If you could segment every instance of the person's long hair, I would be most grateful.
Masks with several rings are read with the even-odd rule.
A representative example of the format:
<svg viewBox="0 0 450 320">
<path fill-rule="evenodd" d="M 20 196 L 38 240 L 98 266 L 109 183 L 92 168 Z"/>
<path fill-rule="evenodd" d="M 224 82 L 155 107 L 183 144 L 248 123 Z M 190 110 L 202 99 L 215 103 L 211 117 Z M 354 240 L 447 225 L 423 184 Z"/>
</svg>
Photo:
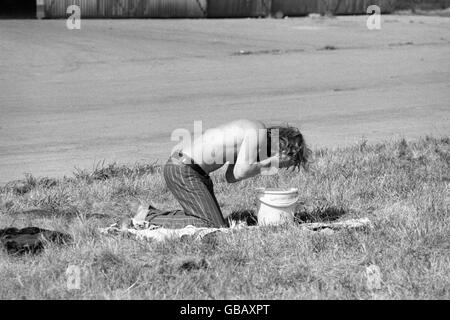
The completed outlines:
<svg viewBox="0 0 450 320">
<path fill-rule="evenodd" d="M 270 134 L 272 135 L 272 131 L 275 129 L 278 130 L 279 136 L 279 152 L 281 156 L 282 152 L 284 154 L 291 158 L 296 168 L 303 167 L 306 171 L 308 168 L 308 164 L 310 159 L 311 151 L 307 146 L 302 134 L 298 128 L 287 125 L 283 125 L 281 126 L 273 126 L 268 128 Z"/>
</svg>

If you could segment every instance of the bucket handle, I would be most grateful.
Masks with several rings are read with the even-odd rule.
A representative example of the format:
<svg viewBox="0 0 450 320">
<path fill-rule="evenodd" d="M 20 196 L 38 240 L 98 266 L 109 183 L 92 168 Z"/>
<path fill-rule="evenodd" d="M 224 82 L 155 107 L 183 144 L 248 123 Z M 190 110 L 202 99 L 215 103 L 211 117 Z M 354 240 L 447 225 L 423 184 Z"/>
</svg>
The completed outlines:
<svg viewBox="0 0 450 320">
<path fill-rule="evenodd" d="M 289 202 L 285 203 L 279 203 L 275 204 L 270 202 L 271 201 L 264 201 L 261 199 L 259 199 L 260 202 L 270 206 L 277 207 L 288 207 L 298 202 L 299 198 L 300 197 L 298 197 L 293 200 Z"/>
</svg>

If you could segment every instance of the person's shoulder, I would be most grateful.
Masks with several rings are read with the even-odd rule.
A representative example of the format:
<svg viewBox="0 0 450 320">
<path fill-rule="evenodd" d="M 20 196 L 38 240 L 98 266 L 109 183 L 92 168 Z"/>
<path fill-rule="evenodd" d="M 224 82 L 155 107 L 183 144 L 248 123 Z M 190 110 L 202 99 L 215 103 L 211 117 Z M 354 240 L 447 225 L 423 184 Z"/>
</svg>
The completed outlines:
<svg viewBox="0 0 450 320">
<path fill-rule="evenodd" d="M 266 127 L 264 123 L 260 121 L 256 120 L 246 119 L 238 119 L 231 122 L 232 125 L 235 125 L 243 129 L 255 129 L 257 130 L 262 129 L 266 129 Z"/>
</svg>

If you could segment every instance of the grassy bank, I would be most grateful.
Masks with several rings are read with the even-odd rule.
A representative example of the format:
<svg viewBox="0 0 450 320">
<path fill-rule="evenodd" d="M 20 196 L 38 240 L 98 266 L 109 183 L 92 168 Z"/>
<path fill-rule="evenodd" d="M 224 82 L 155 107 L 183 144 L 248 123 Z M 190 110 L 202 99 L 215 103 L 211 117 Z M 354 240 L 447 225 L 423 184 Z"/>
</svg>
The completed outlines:
<svg viewBox="0 0 450 320">
<path fill-rule="evenodd" d="M 449 205 L 450 139 L 426 137 L 418 141 L 400 141 L 369 145 L 363 142 L 343 150 L 316 150 L 309 172 L 294 173 L 284 172 L 276 176 L 255 178 L 236 184 L 226 184 L 221 171 L 213 176 L 218 199 L 225 212 L 255 209 L 255 186 L 299 187 L 301 198 L 297 211 L 298 221 L 328 221 L 336 219 L 367 217 L 373 221 L 374 229 L 370 231 L 341 231 L 333 234 L 303 231 L 297 226 L 270 227 L 219 235 L 215 241 L 195 242 L 176 240 L 160 243 L 137 241 L 131 238 L 100 235 L 98 229 L 114 222 L 125 215 L 132 215 L 134 201 L 150 201 L 162 208 L 176 208 L 177 204 L 165 186 L 158 166 L 149 164 L 130 166 L 100 164 L 90 172 L 78 171 L 71 177 L 58 179 L 26 177 L 23 181 L 8 184 L 0 189 L 0 228 L 37 226 L 70 233 L 74 238 L 74 244 L 61 247 L 50 245 L 38 256 L 12 257 L 0 251 L 0 299 L 118 298 L 123 299 L 364 299 L 384 298 L 450 299 L 450 224 Z M 366 284 L 366 267 L 373 264 L 380 267 L 382 278 L 381 289 L 371 291 Z M 68 290 L 66 271 L 70 264 L 82 268 L 80 290 Z"/>
</svg>

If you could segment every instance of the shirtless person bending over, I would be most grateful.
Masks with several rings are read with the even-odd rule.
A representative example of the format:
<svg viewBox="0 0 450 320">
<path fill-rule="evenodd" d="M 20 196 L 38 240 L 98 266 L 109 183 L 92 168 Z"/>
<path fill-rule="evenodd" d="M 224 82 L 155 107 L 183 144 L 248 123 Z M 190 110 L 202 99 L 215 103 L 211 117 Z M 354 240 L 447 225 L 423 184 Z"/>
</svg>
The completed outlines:
<svg viewBox="0 0 450 320">
<path fill-rule="evenodd" d="M 232 183 L 240 181 L 279 168 L 287 168 L 304 166 L 308 160 L 309 150 L 306 146 L 302 135 L 297 128 L 288 126 L 266 127 L 262 122 L 242 119 L 224 124 L 206 131 L 191 143 L 182 144 L 170 157 L 163 170 L 164 178 L 168 188 L 179 202 L 183 210 L 161 211 L 150 205 L 145 215 L 139 214 L 134 219 L 145 219 L 153 224 L 169 228 L 182 228 L 188 225 L 199 227 L 228 227 L 227 221 L 223 215 L 214 194 L 212 181 L 209 174 L 227 164 L 225 176 L 228 183 Z"/>
</svg>

